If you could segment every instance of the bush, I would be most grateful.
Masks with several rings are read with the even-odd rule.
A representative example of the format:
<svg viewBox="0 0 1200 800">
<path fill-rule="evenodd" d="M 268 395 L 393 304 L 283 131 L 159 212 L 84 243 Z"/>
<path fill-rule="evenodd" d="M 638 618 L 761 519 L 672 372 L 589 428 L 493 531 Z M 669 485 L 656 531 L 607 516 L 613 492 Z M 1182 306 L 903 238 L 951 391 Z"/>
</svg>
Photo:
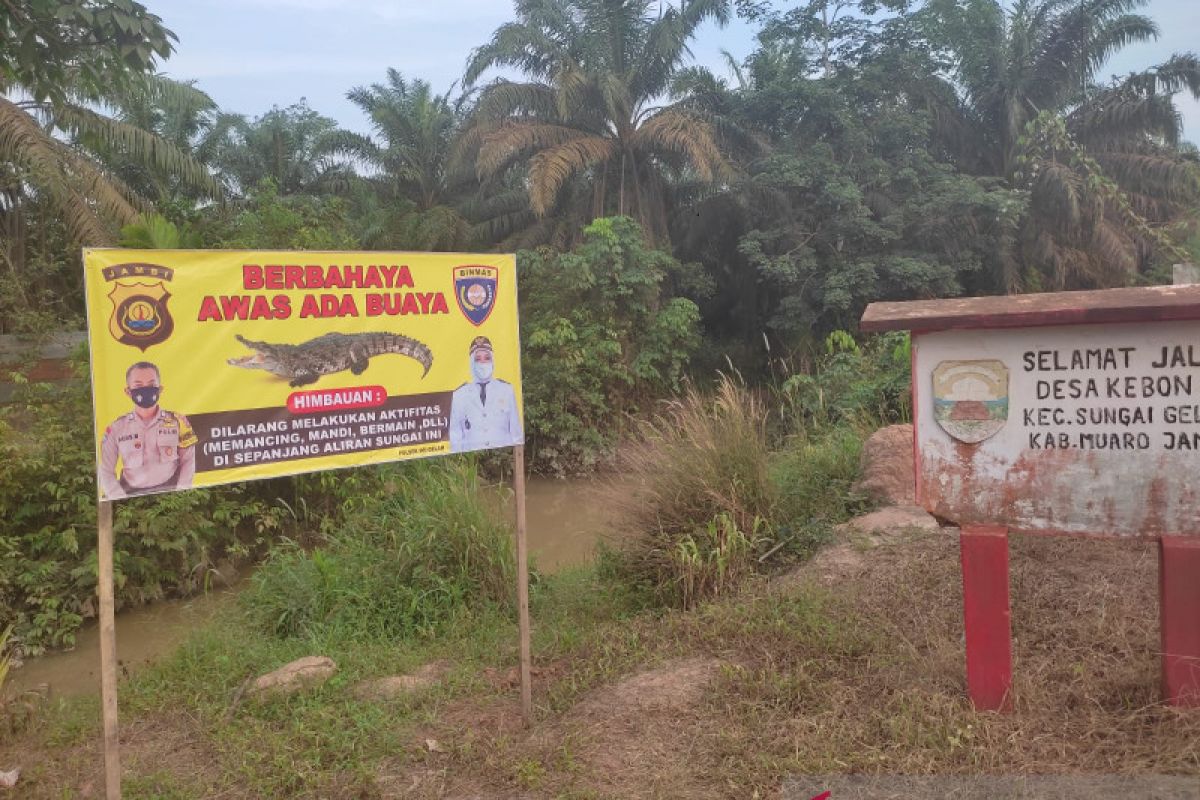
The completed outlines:
<svg viewBox="0 0 1200 800">
<path fill-rule="evenodd" d="M 911 345 L 907 333 L 892 333 L 867 338 L 861 345 L 845 331 L 835 331 L 825 339 L 823 354 L 809 374 L 794 374 L 783 382 L 779 400 L 785 431 L 791 433 L 830 425 L 849 423 L 877 427 L 890 423 L 908 421 L 911 417 Z"/>
<path fill-rule="evenodd" d="M 307 553 L 294 544 L 279 546 L 258 571 L 244 599 L 265 628 L 280 637 L 315 635 L 328 631 L 365 639 L 428 635 L 466 608 L 485 604 L 509 606 L 516 572 L 508 526 L 496 519 L 481 491 L 474 459 L 453 458 L 388 467 L 389 487 L 344 522 L 322 547 Z"/>
<path fill-rule="evenodd" d="M 859 475 L 860 456 L 864 435 L 857 428 L 845 424 L 794 436 L 772 457 L 771 478 L 778 499 L 774 519 L 777 540 L 793 555 L 807 556 L 828 539 L 832 527 L 865 510 L 867 506 L 865 498 L 855 494 L 852 488 Z"/>
<path fill-rule="evenodd" d="M 684 269 L 669 254 L 646 247 L 641 229 L 627 217 L 597 219 L 584 230 L 584 244 L 569 254 L 547 248 L 518 254 L 518 271 L 523 290 L 520 303 L 525 409 L 531 464 L 536 471 L 564 474 L 589 470 L 608 452 L 626 415 L 650 401 L 678 390 L 689 358 L 699 344 L 697 307 L 689 299 L 668 297 L 664 289 L 665 278 Z"/>
<path fill-rule="evenodd" d="M 679 400 L 668 402 L 665 411 L 641 425 L 638 439 L 624 446 L 618 456 L 619 482 L 608 492 L 617 535 L 627 543 L 611 558 L 610 568 L 621 578 L 649 591 L 659 602 L 688 607 L 703 599 L 728 592 L 753 568 L 755 550 L 768 539 L 775 498 L 769 478 L 764 406 L 754 393 L 735 380 L 723 376 L 713 397 L 689 388 Z"/>
</svg>

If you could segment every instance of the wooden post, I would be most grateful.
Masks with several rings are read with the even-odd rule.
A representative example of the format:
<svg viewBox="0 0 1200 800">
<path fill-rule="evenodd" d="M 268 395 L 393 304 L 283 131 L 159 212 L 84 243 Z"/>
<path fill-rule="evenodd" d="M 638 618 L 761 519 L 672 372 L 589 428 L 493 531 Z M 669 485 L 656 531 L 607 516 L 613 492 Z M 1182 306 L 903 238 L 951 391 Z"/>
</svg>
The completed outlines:
<svg viewBox="0 0 1200 800">
<path fill-rule="evenodd" d="M 516 511 L 516 544 L 517 590 L 519 625 L 521 707 L 524 724 L 529 727 L 533 721 L 531 674 L 531 651 L 530 634 L 528 558 L 526 536 L 526 505 L 524 445 L 516 445 L 514 449 L 514 487 Z"/>
<path fill-rule="evenodd" d="M 1160 541 L 1160 618 L 1162 651 L 1162 677 L 1164 699 L 1173 706 L 1200 707 L 1200 538 L 1179 536 L 1161 536 Z"/>
<path fill-rule="evenodd" d="M 106 800 L 121 800 L 121 779 L 118 731 L 117 682 L 117 668 L 115 625 L 113 558 L 113 510 L 111 501 L 98 501 L 98 579 L 102 710 Z"/>
<path fill-rule="evenodd" d="M 969 694 L 976 710 L 1011 711 L 1012 662 L 1007 527 L 965 525 L 960 535 L 967 676 Z"/>
</svg>

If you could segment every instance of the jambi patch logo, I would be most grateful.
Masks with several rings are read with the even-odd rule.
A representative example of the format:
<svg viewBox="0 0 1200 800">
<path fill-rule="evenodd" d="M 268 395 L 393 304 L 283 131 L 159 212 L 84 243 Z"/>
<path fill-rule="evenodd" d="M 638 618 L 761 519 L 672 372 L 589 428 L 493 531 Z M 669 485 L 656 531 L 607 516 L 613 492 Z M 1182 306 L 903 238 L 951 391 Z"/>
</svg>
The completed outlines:
<svg viewBox="0 0 1200 800">
<path fill-rule="evenodd" d="M 1007 418 L 1009 403 L 1008 393 L 1009 371 L 1002 361 L 994 360 L 956 361 L 940 362 L 932 372 L 934 405 L 934 418 L 942 429 L 953 438 L 968 444 L 974 444 L 986 440 L 1003 428 Z"/>
<path fill-rule="evenodd" d="M 173 333 L 173 320 L 167 306 L 170 295 L 165 283 L 173 279 L 173 269 L 152 264 L 130 263 L 103 268 L 104 279 L 114 283 L 108 295 L 113 304 L 113 311 L 109 321 L 109 333 L 119 342 L 144 350 L 167 339 Z"/>
<path fill-rule="evenodd" d="M 483 266 L 460 266 L 453 269 L 454 285 L 454 292 L 459 308 L 472 324 L 479 326 L 488 319 L 495 305 L 499 271 L 497 267 Z"/>
</svg>

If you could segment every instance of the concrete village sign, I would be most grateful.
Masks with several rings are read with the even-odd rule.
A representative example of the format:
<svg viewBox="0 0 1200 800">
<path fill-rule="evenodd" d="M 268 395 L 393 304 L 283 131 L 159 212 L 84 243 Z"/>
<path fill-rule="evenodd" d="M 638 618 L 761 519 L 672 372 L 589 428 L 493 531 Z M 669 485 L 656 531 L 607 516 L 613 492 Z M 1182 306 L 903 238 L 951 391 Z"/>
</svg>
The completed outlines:
<svg viewBox="0 0 1200 800">
<path fill-rule="evenodd" d="M 911 329 L 915 474 L 917 501 L 933 514 L 961 527 L 969 685 L 977 707 L 1005 708 L 1011 679 L 1011 653 L 1008 633 L 1007 532 L 1155 538 L 1161 542 L 1164 688 L 1171 702 L 1200 706 L 1200 445 L 1200 285 L 871 304 L 862 320 L 863 331 Z"/>
</svg>

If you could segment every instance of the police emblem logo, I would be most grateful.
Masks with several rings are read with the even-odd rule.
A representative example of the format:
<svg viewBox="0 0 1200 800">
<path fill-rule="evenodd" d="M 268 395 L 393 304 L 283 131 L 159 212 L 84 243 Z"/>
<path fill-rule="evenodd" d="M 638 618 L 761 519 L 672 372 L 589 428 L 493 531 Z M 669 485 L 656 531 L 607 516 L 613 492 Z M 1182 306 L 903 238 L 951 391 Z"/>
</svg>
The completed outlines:
<svg viewBox="0 0 1200 800">
<path fill-rule="evenodd" d="M 954 439 L 969 444 L 979 443 L 991 437 L 1002 429 L 1007 419 L 1009 404 L 1009 371 L 1002 361 L 995 360 L 954 361 L 940 362 L 932 373 L 935 422 Z"/>
<path fill-rule="evenodd" d="M 144 350 L 166 340 L 173 331 L 174 324 L 166 302 L 171 296 L 163 281 L 149 283 L 138 281 L 129 283 L 114 279 L 113 287 L 108 296 L 113 304 L 113 312 L 109 321 L 109 333 L 119 342 Z"/>
<path fill-rule="evenodd" d="M 486 266 L 460 266 L 453 269 L 454 293 L 460 310 L 473 325 L 480 326 L 488 319 L 495 305 L 499 273 L 499 268 Z"/>
</svg>

